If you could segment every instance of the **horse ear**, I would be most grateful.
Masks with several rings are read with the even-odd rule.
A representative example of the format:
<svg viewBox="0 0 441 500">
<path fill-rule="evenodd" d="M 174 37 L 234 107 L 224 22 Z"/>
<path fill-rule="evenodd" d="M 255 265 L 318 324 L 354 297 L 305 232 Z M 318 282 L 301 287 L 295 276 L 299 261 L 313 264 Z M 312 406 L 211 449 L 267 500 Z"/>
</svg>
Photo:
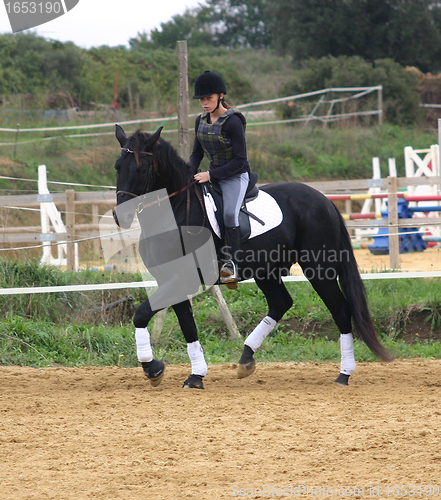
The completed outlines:
<svg viewBox="0 0 441 500">
<path fill-rule="evenodd" d="M 149 149 L 153 147 L 158 141 L 160 137 L 163 127 L 164 126 L 162 126 L 158 128 L 157 131 L 148 138 L 147 146 Z"/>
<path fill-rule="evenodd" d="M 126 134 L 125 133 L 121 126 L 120 127 L 117 123 L 115 126 L 116 127 L 115 134 L 117 139 L 121 146 L 122 148 L 126 144 L 127 140 Z"/>
</svg>

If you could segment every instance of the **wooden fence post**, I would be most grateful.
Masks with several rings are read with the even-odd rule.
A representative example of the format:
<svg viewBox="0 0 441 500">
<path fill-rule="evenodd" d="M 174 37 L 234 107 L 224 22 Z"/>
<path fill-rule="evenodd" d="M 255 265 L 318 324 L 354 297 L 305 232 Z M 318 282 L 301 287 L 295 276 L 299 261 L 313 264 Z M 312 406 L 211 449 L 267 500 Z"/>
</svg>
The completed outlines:
<svg viewBox="0 0 441 500">
<path fill-rule="evenodd" d="M 99 205 L 93 203 L 92 208 L 92 224 L 94 224 L 98 225 L 99 223 Z M 101 250 L 100 240 L 94 238 L 93 243 L 93 250 L 96 257 L 100 257 L 100 248 Z"/>
<path fill-rule="evenodd" d="M 378 109 L 379 113 L 378 114 L 378 125 L 382 125 L 383 121 L 383 89 L 382 85 L 380 85 L 378 91 Z"/>
<path fill-rule="evenodd" d="M 72 271 L 76 271 L 75 266 L 75 190 L 66 190 L 66 219 L 67 241 L 67 270 Z"/>
<path fill-rule="evenodd" d="M 398 213 L 397 178 L 389 176 L 387 179 L 388 199 L 388 216 L 389 238 L 389 247 L 390 269 L 397 269 L 400 267 L 399 248 L 399 240 Z"/>
<path fill-rule="evenodd" d="M 178 41 L 177 44 L 178 49 L 179 81 L 178 115 L 179 139 L 180 156 L 186 161 L 188 161 L 190 156 L 189 131 L 188 123 L 189 107 L 188 80 L 188 62 L 187 41 Z"/>
<path fill-rule="evenodd" d="M 225 322 L 229 331 L 230 339 L 234 340 L 242 338 L 241 336 L 225 300 L 218 285 L 214 285 L 209 288 L 214 297 L 217 303 L 218 307 Z"/>
</svg>

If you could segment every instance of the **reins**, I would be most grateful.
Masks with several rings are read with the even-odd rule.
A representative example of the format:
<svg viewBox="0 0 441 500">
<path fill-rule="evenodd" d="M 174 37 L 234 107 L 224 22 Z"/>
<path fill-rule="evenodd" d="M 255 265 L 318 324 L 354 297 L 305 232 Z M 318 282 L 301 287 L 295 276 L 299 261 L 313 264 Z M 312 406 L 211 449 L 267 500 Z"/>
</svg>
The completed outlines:
<svg viewBox="0 0 441 500">
<path fill-rule="evenodd" d="M 140 210 L 143 210 L 144 208 L 148 208 L 158 203 L 159 204 L 163 201 L 164 201 L 177 195 L 182 193 L 187 190 L 191 187 L 195 185 L 198 181 L 194 181 L 189 184 L 183 187 L 183 188 L 165 196 L 160 198 L 159 197 L 155 200 L 147 204 L 143 205 L 142 206 Z M 121 191 L 122 193 L 129 194 L 134 197 L 136 197 L 139 195 L 134 195 L 133 193 L 123 192 Z M 187 205 L 188 203 L 189 195 L 187 198 Z"/>
<path fill-rule="evenodd" d="M 191 233 L 188 228 L 189 228 L 190 207 L 191 201 L 189 188 L 194 186 L 199 182 L 195 180 L 181 189 L 174 192 L 163 197 L 157 199 L 149 203 L 145 204 L 140 207 L 139 212 L 156 204 L 160 204 L 161 202 L 171 198 L 186 191 L 187 191 L 186 218 L 187 233 L 192 235 L 196 235 L 200 234 L 203 230 L 205 226 L 206 218 L 206 213 L 204 204 L 200 194 L 196 188 L 194 191 L 202 208 L 203 216 L 203 221 L 200 230 L 196 233 Z M 132 196 L 137 197 L 137 195 L 133 195 L 133 193 L 123 192 Z"/>
</svg>

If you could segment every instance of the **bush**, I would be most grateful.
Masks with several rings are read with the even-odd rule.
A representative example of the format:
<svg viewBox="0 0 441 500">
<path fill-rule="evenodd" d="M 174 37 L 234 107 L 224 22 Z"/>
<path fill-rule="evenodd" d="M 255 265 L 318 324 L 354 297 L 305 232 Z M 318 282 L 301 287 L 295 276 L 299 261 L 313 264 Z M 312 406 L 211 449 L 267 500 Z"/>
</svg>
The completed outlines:
<svg viewBox="0 0 441 500">
<path fill-rule="evenodd" d="M 385 121 L 392 124 L 404 125 L 421 123 L 424 114 L 419 106 L 420 98 L 417 88 L 417 78 L 413 73 L 405 71 L 402 66 L 390 59 L 383 59 L 370 63 L 357 56 L 351 57 L 343 56 L 337 57 L 327 56 L 316 60 L 311 59 L 304 63 L 304 67 L 298 71 L 292 80 L 283 87 L 282 95 L 294 95 L 328 88 L 345 87 L 359 87 L 383 85 L 383 108 Z M 291 117 L 298 114 L 298 107 L 282 106 L 283 117 Z M 370 97 L 371 109 L 376 108 L 376 97 Z"/>
</svg>

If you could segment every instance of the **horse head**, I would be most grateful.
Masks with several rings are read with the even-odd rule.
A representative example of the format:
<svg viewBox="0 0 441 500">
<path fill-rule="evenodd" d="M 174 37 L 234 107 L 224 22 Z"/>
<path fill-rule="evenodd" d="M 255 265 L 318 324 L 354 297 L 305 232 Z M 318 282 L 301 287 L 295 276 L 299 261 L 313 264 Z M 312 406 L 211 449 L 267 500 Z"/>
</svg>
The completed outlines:
<svg viewBox="0 0 441 500">
<path fill-rule="evenodd" d="M 154 189 L 155 173 L 155 165 L 153 154 L 160 137 L 161 132 L 163 127 L 161 127 L 153 134 L 149 134 L 138 131 L 128 138 L 121 126 L 116 125 L 116 137 L 121 147 L 121 152 L 115 163 L 115 169 L 117 173 L 117 207 L 113 212 L 113 216 L 118 226 L 124 229 L 128 229 L 131 225 L 138 205 L 137 198 L 142 195 L 149 192 Z"/>
</svg>

